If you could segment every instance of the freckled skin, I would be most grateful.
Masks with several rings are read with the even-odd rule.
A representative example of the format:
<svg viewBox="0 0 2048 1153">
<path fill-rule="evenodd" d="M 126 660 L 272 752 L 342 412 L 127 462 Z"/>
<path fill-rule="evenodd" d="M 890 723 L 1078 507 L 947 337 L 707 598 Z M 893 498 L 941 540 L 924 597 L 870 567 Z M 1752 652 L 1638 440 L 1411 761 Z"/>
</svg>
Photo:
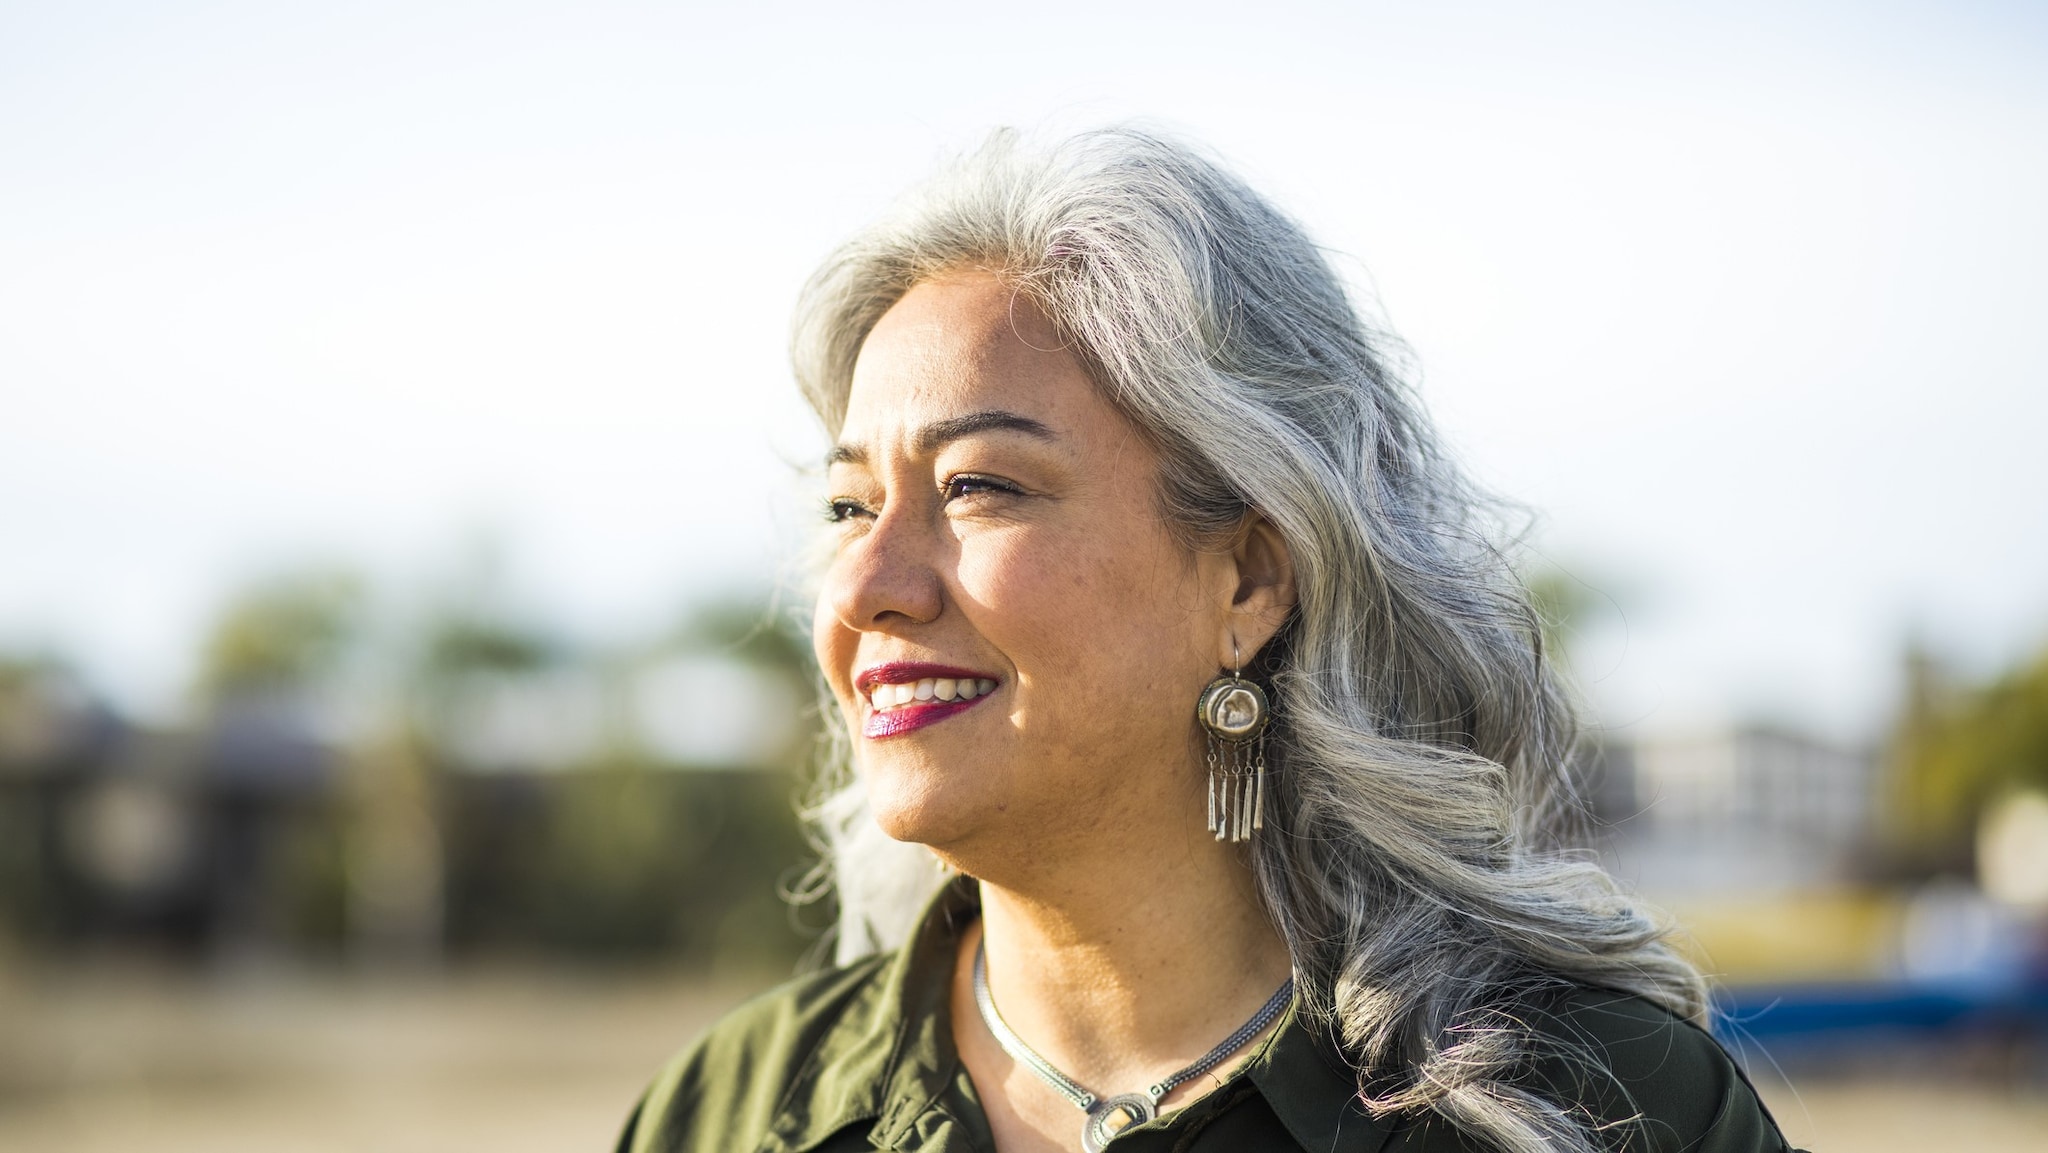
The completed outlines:
<svg viewBox="0 0 2048 1153">
<path fill-rule="evenodd" d="M 964 274 L 915 286 L 878 324 L 859 355 L 840 443 L 861 446 L 866 461 L 832 467 L 831 491 L 864 507 L 847 519 L 817 607 L 816 651 L 853 732 L 860 733 L 865 706 L 852 685 L 857 672 L 883 660 L 926 660 L 977 670 L 1001 683 L 985 703 L 932 726 L 885 740 L 856 739 L 856 758 L 879 822 L 893 836 L 926 844 L 987 880 L 1028 863 L 1019 858 L 1078 848 L 1090 838 L 1166 812 L 1199 833 L 1204 779 L 1191 705 L 1229 653 L 1231 599 L 1240 579 L 1230 557 L 1190 553 L 1173 538 L 1157 513 L 1157 456 L 1109 404 L 1042 315 L 992 276 Z M 978 433 L 922 455 L 912 441 L 916 430 L 933 422 L 991 408 L 1026 415 L 1054 432 L 1050 441 L 1007 430 Z M 960 472 L 997 479 L 1019 490 L 949 497 L 940 487 Z"/>
</svg>

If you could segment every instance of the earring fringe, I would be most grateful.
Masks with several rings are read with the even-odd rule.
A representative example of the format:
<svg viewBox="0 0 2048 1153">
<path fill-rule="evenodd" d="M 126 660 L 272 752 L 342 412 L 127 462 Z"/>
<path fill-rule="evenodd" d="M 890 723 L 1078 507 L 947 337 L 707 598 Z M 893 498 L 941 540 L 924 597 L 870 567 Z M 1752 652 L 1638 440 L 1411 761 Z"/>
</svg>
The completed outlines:
<svg viewBox="0 0 2048 1153">
<path fill-rule="evenodd" d="M 1231 744 L 1211 735 L 1208 742 L 1207 827 L 1219 841 L 1244 842 L 1255 832 L 1263 830 L 1267 771 L 1264 759 L 1263 736 L 1248 742 Z"/>
<path fill-rule="evenodd" d="M 1263 735 L 1258 740 L 1257 764 L 1254 771 L 1255 779 L 1255 790 L 1252 825 L 1253 831 L 1260 831 L 1263 827 L 1263 808 L 1266 774 L 1263 755 Z"/>
</svg>

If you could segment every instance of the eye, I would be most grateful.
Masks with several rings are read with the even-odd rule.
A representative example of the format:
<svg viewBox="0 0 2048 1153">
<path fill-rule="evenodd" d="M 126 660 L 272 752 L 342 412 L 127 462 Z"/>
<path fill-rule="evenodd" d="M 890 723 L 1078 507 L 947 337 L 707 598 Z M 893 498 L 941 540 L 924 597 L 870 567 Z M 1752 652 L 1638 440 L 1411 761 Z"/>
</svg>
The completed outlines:
<svg viewBox="0 0 2048 1153">
<path fill-rule="evenodd" d="M 945 479 L 941 489 L 944 500 L 951 501 L 981 495 L 998 493 L 1013 494 L 1018 491 L 1014 486 L 993 478 L 974 474 L 955 474 Z"/>
<path fill-rule="evenodd" d="M 824 517 L 828 522 L 836 524 L 863 517 L 872 517 L 872 512 L 858 501 L 842 497 L 835 497 L 827 500 L 823 511 Z"/>
</svg>

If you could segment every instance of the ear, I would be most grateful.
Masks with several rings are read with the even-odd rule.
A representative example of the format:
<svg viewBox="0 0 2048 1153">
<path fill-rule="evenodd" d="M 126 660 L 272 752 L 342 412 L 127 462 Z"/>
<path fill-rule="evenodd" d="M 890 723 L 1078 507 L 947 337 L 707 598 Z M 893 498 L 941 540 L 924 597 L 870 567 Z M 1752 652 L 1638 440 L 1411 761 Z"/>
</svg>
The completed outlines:
<svg viewBox="0 0 2048 1153">
<path fill-rule="evenodd" d="M 1280 631 L 1297 602 L 1291 555 L 1278 529 L 1262 516 L 1251 513 L 1237 535 L 1229 557 L 1235 573 L 1234 591 L 1227 607 L 1224 633 L 1220 638 L 1218 667 L 1233 668 L 1233 642 L 1237 665 L 1249 666 L 1259 651 Z"/>
</svg>

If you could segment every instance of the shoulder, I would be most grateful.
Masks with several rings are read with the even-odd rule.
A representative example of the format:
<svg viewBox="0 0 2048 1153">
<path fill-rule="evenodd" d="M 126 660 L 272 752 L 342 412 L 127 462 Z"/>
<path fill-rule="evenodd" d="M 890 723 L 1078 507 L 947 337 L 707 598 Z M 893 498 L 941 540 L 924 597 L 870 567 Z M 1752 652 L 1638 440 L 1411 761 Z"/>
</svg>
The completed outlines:
<svg viewBox="0 0 2048 1153">
<path fill-rule="evenodd" d="M 808 1070 L 835 1057 L 822 1051 L 851 1024 L 874 1014 L 888 957 L 878 956 L 792 980 L 748 1001 L 724 1017 L 662 1068 L 636 1107 L 617 1145 L 618 1153 L 683 1153 L 756 1147 L 766 1135 Z"/>
<path fill-rule="evenodd" d="M 1593 1130 L 1600 1148 L 1631 1153 L 1789 1153 L 1789 1148 L 1740 1069 L 1710 1033 L 1641 997 L 1595 988 L 1569 985 L 1526 1000 L 1515 1014 L 1525 1031 L 1526 1062 L 1510 1080 L 1512 1086 L 1568 1112 Z M 1413 1153 L 1472 1153 L 1486 1147 L 1463 1135 L 1441 1116 L 1427 1115 L 1402 1126 L 1390 1149 Z"/>
<path fill-rule="evenodd" d="M 1533 1059 L 1525 1086 L 1564 1106 L 1584 1110 L 1618 1137 L 1629 1136 L 1616 1147 L 1712 1153 L 1786 1150 L 1787 1146 L 1743 1072 L 1714 1037 L 1700 1027 L 1641 997 L 1576 985 L 1534 1003 L 1527 1023 L 1535 1037 Z"/>
</svg>

